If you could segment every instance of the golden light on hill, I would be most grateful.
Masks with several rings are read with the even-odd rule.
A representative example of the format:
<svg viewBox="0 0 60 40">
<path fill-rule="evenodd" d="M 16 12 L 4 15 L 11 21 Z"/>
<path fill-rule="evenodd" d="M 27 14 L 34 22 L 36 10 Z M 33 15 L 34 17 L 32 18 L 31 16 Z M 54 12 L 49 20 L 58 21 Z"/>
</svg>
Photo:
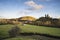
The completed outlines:
<svg viewBox="0 0 60 40">
<path fill-rule="evenodd" d="M 26 20 L 35 21 L 37 19 L 31 16 L 25 16 L 18 19 L 22 20 Z"/>
</svg>

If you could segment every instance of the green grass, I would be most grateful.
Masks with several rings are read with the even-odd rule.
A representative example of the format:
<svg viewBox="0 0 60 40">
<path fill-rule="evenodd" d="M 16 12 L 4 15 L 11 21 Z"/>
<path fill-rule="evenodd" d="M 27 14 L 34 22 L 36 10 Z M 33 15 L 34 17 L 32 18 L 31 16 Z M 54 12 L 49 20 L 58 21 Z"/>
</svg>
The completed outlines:
<svg viewBox="0 0 60 40">
<path fill-rule="evenodd" d="M 60 28 L 54 28 L 50 27 L 38 26 L 30 25 L 27 25 L 19 27 L 21 28 L 23 33 L 24 32 L 31 33 L 29 32 L 36 33 L 47 34 L 55 36 L 60 36 L 60 31 L 59 33 Z"/>
<path fill-rule="evenodd" d="M 60 28 L 54 28 L 50 27 L 38 26 L 31 25 L 27 25 L 21 26 L 20 24 L 18 25 L 21 29 L 21 32 L 25 33 L 23 32 L 30 33 L 35 33 L 48 34 L 54 36 L 60 36 L 60 31 L 59 33 L 60 29 Z M 8 32 L 13 26 L 14 28 L 14 25 L 6 24 L 8 25 L 0 25 L 0 38 L 9 37 Z"/>
<path fill-rule="evenodd" d="M 0 25 L 0 38 L 2 38 L 9 37 L 8 30 L 9 30 L 14 26 L 12 25 L 8 25 L 10 24 L 6 25 Z"/>
<path fill-rule="evenodd" d="M 5 39 L 6 40 L 37 40 L 32 38 L 26 37 L 17 37 L 13 38 Z"/>
</svg>

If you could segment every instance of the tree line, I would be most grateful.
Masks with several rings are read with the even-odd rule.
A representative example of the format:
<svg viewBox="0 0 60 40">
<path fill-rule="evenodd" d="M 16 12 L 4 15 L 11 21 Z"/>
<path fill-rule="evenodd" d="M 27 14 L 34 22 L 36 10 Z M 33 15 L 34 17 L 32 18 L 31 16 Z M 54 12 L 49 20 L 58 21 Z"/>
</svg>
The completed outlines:
<svg viewBox="0 0 60 40">
<path fill-rule="evenodd" d="M 56 18 L 51 18 L 48 14 L 46 15 L 44 16 L 46 17 L 41 17 L 33 21 L 27 20 L 20 20 L 19 18 L 15 19 L 0 19 L 0 25 L 5 24 L 18 24 L 20 23 L 23 24 L 21 23 L 25 24 L 23 23 L 29 24 L 41 26 L 45 26 L 56 27 L 60 27 L 60 19 Z"/>
<path fill-rule="evenodd" d="M 45 17 L 41 17 L 35 21 L 30 24 L 41 26 L 45 26 L 56 27 L 60 27 L 60 19 L 56 18 L 52 18 L 48 15 L 45 15 Z"/>
</svg>

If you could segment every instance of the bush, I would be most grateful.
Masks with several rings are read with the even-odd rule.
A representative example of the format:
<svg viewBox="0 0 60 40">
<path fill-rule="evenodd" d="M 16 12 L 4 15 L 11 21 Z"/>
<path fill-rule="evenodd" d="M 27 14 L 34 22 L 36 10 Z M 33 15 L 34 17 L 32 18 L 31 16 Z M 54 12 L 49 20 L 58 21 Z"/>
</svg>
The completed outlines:
<svg viewBox="0 0 60 40">
<path fill-rule="evenodd" d="M 9 36 L 11 37 L 15 37 L 20 35 L 20 28 L 17 26 L 13 27 L 10 31 L 9 29 Z"/>
</svg>

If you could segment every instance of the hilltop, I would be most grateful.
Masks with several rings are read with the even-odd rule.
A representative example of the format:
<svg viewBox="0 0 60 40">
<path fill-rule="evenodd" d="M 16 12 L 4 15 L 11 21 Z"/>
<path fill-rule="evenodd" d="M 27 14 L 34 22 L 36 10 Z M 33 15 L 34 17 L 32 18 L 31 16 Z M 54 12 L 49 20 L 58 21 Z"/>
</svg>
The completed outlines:
<svg viewBox="0 0 60 40">
<path fill-rule="evenodd" d="M 24 16 L 17 19 L 21 20 L 25 20 L 34 21 L 37 19 L 31 16 Z"/>
</svg>

